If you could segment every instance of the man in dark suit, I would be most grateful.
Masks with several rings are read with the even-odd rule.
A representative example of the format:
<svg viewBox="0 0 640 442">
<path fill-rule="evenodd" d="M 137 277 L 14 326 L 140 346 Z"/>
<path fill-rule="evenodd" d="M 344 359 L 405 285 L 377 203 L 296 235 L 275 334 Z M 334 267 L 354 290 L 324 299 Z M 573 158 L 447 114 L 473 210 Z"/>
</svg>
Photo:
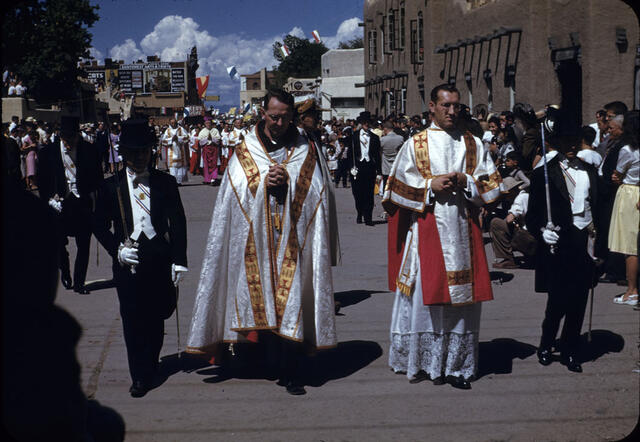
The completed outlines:
<svg viewBox="0 0 640 442">
<path fill-rule="evenodd" d="M 59 254 L 62 284 L 68 289 L 72 287 L 77 293 L 84 294 L 89 293 L 85 286 L 89 255 L 90 241 L 93 228 L 93 218 L 97 191 L 103 180 L 100 155 L 93 145 L 84 141 L 79 132 L 79 118 L 62 116 L 61 120 L 60 137 L 49 143 L 42 148 L 39 154 L 40 163 L 38 180 L 40 187 L 40 196 L 60 215 L 56 218 L 60 225 L 60 245 Z M 74 267 L 73 283 L 71 279 L 68 253 L 66 249 L 68 236 L 75 236 L 77 251 Z"/>
<path fill-rule="evenodd" d="M 154 142 L 145 119 L 124 121 L 120 141 L 120 150 L 127 168 L 106 180 L 100 194 L 100 202 L 97 212 L 97 225 L 102 227 L 100 235 L 107 250 L 114 260 L 113 271 L 119 300 L 132 384 L 130 392 L 133 397 L 142 397 L 152 388 L 158 365 L 159 354 L 162 348 L 164 331 L 164 320 L 170 317 L 176 307 L 176 290 L 183 273 L 187 271 L 187 243 L 186 220 L 175 177 L 150 167 L 151 151 Z M 113 232 L 108 230 L 113 224 Z"/>
<path fill-rule="evenodd" d="M 545 315 L 542 325 L 542 335 L 538 351 L 539 362 L 543 365 L 549 365 L 552 361 L 552 350 L 561 321 L 564 316 L 564 324 L 559 343 L 563 362 L 571 372 L 581 372 L 582 368 L 577 358 L 584 315 L 589 291 L 595 280 L 595 270 L 593 246 L 597 229 L 594 224 L 598 207 L 597 174 L 596 169 L 575 157 L 576 149 L 580 144 L 580 133 L 577 127 L 563 127 L 560 120 L 555 134 L 550 134 L 551 140 L 547 144 L 547 161 L 551 215 L 555 230 L 547 228 L 547 211 L 543 159 L 532 172 L 529 203 L 526 219 L 527 229 L 539 240 L 535 280 L 535 291 L 548 293 Z"/>
<path fill-rule="evenodd" d="M 381 154 L 380 141 L 379 137 L 370 131 L 370 113 L 366 111 L 361 113 L 357 120 L 360 125 L 360 129 L 354 132 L 351 145 L 348 152 L 348 164 L 352 167 L 351 172 L 352 192 L 354 197 L 357 213 L 357 223 L 362 223 L 364 218 L 365 225 L 373 226 L 372 215 L 374 203 L 374 188 L 377 177 L 381 177 Z M 353 174 L 357 168 L 357 174 Z"/>
</svg>

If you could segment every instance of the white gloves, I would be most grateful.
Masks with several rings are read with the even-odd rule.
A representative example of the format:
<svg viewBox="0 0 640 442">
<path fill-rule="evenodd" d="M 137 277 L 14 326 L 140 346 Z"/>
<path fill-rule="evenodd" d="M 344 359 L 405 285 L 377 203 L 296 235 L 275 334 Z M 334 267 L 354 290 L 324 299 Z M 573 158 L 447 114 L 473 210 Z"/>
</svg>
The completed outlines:
<svg viewBox="0 0 640 442">
<path fill-rule="evenodd" d="M 134 247 L 126 247 L 121 242 L 118 254 L 118 260 L 121 265 L 127 265 L 134 266 L 139 264 L 138 257 L 138 249 Z"/>
<path fill-rule="evenodd" d="M 554 231 L 550 229 L 546 228 L 545 228 L 543 229 L 542 230 L 542 236 L 545 243 L 552 246 L 557 244 L 559 237 L 559 235 Z"/>
<path fill-rule="evenodd" d="M 172 281 L 175 287 L 178 287 L 179 283 L 180 283 L 184 273 L 188 271 L 186 267 L 174 264 L 172 264 L 171 269 L 171 271 Z"/>
<path fill-rule="evenodd" d="M 50 207 L 52 207 L 57 213 L 61 213 L 62 209 L 62 203 L 60 200 L 56 200 L 52 198 L 50 198 L 48 203 Z"/>
</svg>

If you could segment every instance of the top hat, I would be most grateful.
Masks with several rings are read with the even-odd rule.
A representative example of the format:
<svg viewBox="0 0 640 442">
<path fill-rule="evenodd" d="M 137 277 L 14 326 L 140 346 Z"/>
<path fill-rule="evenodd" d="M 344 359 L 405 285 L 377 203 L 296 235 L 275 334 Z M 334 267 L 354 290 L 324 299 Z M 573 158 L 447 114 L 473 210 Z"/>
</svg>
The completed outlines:
<svg viewBox="0 0 640 442">
<path fill-rule="evenodd" d="M 146 119 L 130 119 L 125 121 L 121 125 L 121 132 L 119 141 L 119 145 L 123 148 L 136 150 L 150 148 L 154 142 L 154 138 L 152 135 Z"/>
<path fill-rule="evenodd" d="M 61 135 L 65 135 L 72 136 L 79 132 L 79 118 L 74 116 L 61 116 L 60 125 L 60 131 Z"/>
<path fill-rule="evenodd" d="M 360 123 L 369 123 L 371 120 L 371 113 L 368 111 L 362 111 L 357 118 L 357 122 Z"/>
</svg>

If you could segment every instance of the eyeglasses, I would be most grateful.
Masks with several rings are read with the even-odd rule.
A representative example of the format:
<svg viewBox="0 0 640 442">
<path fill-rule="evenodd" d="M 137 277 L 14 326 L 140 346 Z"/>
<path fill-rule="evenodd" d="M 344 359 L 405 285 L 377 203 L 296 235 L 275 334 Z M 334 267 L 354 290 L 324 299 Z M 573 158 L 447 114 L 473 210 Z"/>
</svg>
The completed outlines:
<svg viewBox="0 0 640 442">
<path fill-rule="evenodd" d="M 276 122 L 280 121 L 281 120 L 283 121 L 287 119 L 289 119 L 292 117 L 288 114 L 280 115 L 276 115 L 266 114 L 267 117 L 272 120 Z"/>
</svg>

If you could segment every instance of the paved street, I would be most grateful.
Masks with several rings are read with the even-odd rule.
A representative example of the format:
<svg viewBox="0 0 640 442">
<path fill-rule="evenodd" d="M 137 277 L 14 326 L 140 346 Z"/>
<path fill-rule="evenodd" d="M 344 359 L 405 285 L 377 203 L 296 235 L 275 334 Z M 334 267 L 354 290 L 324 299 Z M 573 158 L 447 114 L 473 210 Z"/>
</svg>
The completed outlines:
<svg viewBox="0 0 640 442">
<path fill-rule="evenodd" d="M 318 356 L 304 396 L 292 397 L 274 381 L 255 376 L 255 371 L 245 370 L 231 379 L 215 367 L 187 365 L 188 371 L 181 370 L 176 357 L 176 317 L 167 320 L 162 370 L 169 376 L 163 384 L 139 400 L 129 397 L 130 381 L 115 289 L 107 288 L 83 297 L 59 287 L 57 303 L 74 315 L 85 331 L 76 352 L 83 368 L 82 381 L 87 394 L 119 412 L 126 421 L 128 441 L 290 440 L 294 441 L 451 440 L 574 440 L 587 441 L 618 440 L 631 432 L 638 419 L 638 314 L 631 307 L 614 305 L 610 300 L 623 289 L 610 284 L 597 287 L 593 318 L 593 337 L 582 374 L 571 373 L 557 362 L 547 367 L 539 365 L 535 353 L 546 296 L 533 292 L 533 270 L 518 270 L 493 274 L 495 300 L 483 305 L 479 378 L 468 392 L 424 382 L 412 386 L 405 376 L 393 374 L 387 366 L 392 295 L 386 289 L 386 224 L 356 225 L 350 189 L 337 189 L 343 264 L 333 271 L 335 293 L 344 305 L 337 320 L 340 347 Z M 205 243 L 217 188 L 192 184 L 180 188 L 188 220 L 188 254 L 190 271 L 181 286 L 180 325 L 183 347 L 186 342 Z M 94 237 L 88 279 L 110 278 L 110 264 L 103 249 L 96 267 L 96 242 Z M 382 212 L 378 201 L 374 216 Z M 493 258 L 488 245 L 489 261 Z"/>
</svg>

